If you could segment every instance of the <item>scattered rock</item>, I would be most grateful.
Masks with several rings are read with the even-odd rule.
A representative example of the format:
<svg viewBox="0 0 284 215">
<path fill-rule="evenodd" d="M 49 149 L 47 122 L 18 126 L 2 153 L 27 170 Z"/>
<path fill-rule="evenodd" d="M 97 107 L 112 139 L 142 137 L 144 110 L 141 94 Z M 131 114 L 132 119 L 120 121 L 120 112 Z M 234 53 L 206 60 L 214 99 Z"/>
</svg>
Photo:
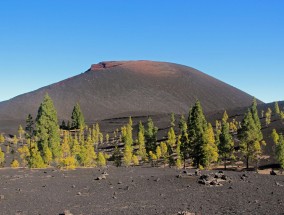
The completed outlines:
<svg viewBox="0 0 284 215">
<path fill-rule="evenodd" d="M 0 195 L 0 200 L 3 200 L 4 199 L 4 195 Z"/>
<path fill-rule="evenodd" d="M 105 171 L 101 174 L 106 176 L 110 175 Z"/>
<path fill-rule="evenodd" d="M 199 169 L 195 171 L 195 176 L 201 176 L 201 169 L 200 171 Z"/>
<path fill-rule="evenodd" d="M 275 182 L 277 186 L 282 186 L 280 187 L 284 186 L 278 182 Z"/>
<path fill-rule="evenodd" d="M 58 215 L 74 215 L 68 210 L 64 210 L 64 212 Z"/>
<path fill-rule="evenodd" d="M 270 173 L 270 175 L 277 175 L 277 173 L 273 170 L 271 170 Z"/>
<path fill-rule="evenodd" d="M 106 175 L 102 174 L 102 175 L 96 178 L 95 180 L 101 180 L 106 179 Z"/>
<path fill-rule="evenodd" d="M 76 186 L 74 185 L 70 186 L 73 188 L 76 188 Z"/>
<path fill-rule="evenodd" d="M 175 177 L 179 178 L 182 178 L 182 175 L 180 174 Z"/>
<path fill-rule="evenodd" d="M 122 182 L 120 181 L 118 181 L 118 184 L 122 184 Z"/>
<path fill-rule="evenodd" d="M 80 196 L 83 194 L 80 192 L 78 192 L 77 195 Z"/>
<path fill-rule="evenodd" d="M 228 176 L 224 175 L 222 175 L 221 178 L 223 180 L 227 180 L 228 178 Z"/>
<path fill-rule="evenodd" d="M 177 215 L 195 215 L 195 213 L 193 213 L 186 211 L 180 211 L 182 212 L 178 212 Z"/>
<path fill-rule="evenodd" d="M 153 181 L 159 182 L 160 180 L 160 178 L 158 178 Z"/>
</svg>

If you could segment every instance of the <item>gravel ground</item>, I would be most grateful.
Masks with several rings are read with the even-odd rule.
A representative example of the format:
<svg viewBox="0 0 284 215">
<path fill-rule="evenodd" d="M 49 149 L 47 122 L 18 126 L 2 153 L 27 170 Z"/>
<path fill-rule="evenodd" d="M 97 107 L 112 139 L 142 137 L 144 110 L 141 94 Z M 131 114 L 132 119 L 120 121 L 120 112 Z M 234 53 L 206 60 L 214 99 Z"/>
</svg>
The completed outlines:
<svg viewBox="0 0 284 215">
<path fill-rule="evenodd" d="M 31 214 L 62 214 L 67 209 L 73 214 L 148 214 L 176 214 L 183 211 L 199 214 L 284 214 L 284 176 L 259 175 L 253 172 L 224 172 L 230 179 L 220 183 L 224 186 L 209 186 L 198 184 L 198 176 L 188 176 L 173 168 L 160 168 L 140 167 L 120 168 L 111 167 L 104 169 L 95 168 L 91 169 L 79 169 L 72 171 L 62 171 L 55 169 L 36 170 L 22 169 L 0 169 L 0 214 Z M 105 180 L 94 180 L 105 171 L 108 173 Z M 203 170 L 202 174 L 212 174 L 217 171 L 207 172 Z M 194 173 L 194 170 L 188 170 L 188 173 Z M 243 173 L 247 176 L 241 179 Z M 180 173 L 183 177 L 177 177 Z"/>
</svg>

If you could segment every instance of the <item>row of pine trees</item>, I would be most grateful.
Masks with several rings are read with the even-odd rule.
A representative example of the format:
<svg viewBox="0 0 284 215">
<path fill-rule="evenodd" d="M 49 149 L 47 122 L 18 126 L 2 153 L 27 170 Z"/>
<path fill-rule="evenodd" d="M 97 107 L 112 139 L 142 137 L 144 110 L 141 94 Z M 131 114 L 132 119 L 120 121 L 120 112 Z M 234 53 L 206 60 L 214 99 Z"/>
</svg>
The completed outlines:
<svg viewBox="0 0 284 215">
<path fill-rule="evenodd" d="M 111 161 L 117 166 L 125 165 L 126 166 L 149 163 L 153 166 L 160 165 L 176 166 L 179 168 L 191 165 L 201 169 L 206 168 L 210 168 L 222 161 L 226 170 L 228 161 L 235 160 L 236 156 L 240 159 L 244 158 L 247 169 L 252 162 L 257 169 L 265 144 L 261 130 L 262 128 L 258 114 L 256 100 L 254 99 L 252 104 L 245 114 L 241 123 L 234 120 L 228 123 L 228 116 L 225 110 L 221 121 L 216 121 L 215 129 L 206 119 L 199 101 L 196 102 L 189 112 L 187 120 L 183 115 L 176 124 L 175 114 L 171 114 L 170 125 L 166 138 L 162 141 L 158 141 L 157 137 L 158 129 L 154 124 L 153 120 L 149 117 L 145 127 L 140 120 L 138 127 L 137 139 L 133 139 L 133 123 L 131 117 L 126 125 L 121 128 L 114 131 L 111 138 L 109 133 L 104 136 L 100 130 L 99 123 L 90 127 L 86 126 L 83 114 L 78 103 L 73 109 L 71 116 L 71 123 L 62 122 L 61 126 L 58 125 L 57 113 L 51 98 L 46 94 L 38 110 L 39 111 L 34 121 L 31 115 L 27 116 L 25 130 L 20 126 L 18 131 L 19 135 L 19 139 L 15 136 L 13 140 L 15 145 L 21 139 L 22 145 L 17 150 L 20 157 L 20 162 L 14 159 L 11 165 L 14 167 L 23 166 L 27 166 L 31 168 L 44 168 L 50 166 L 56 166 L 61 168 L 72 169 L 79 167 L 84 167 L 105 166 L 107 161 Z M 276 154 L 279 162 L 284 168 L 284 137 L 274 130 L 272 135 L 276 146 Z M 5 153 L 0 149 L 0 164 L 3 164 L 5 160 Z M 275 106 L 276 113 L 281 117 L 282 112 L 279 107 L 277 102 Z M 105 144 L 111 145 L 113 150 L 106 152 L 103 146 Z M 0 142 L 4 142 L 3 138 L 1 134 Z M 266 127 L 268 123 L 266 119 Z"/>
</svg>

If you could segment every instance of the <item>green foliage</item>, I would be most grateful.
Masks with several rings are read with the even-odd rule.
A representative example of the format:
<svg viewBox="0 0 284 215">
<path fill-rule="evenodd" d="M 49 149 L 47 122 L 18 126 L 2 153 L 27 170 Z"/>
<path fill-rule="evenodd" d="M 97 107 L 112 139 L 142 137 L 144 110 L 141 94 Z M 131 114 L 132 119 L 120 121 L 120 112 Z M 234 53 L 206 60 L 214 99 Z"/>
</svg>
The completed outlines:
<svg viewBox="0 0 284 215">
<path fill-rule="evenodd" d="M 3 134 L 0 134 L 0 143 L 4 143 L 5 142 L 5 138 Z"/>
<path fill-rule="evenodd" d="M 229 117 L 228 116 L 227 112 L 225 111 L 222 118 L 222 122 L 225 123 L 226 123 Z"/>
<path fill-rule="evenodd" d="M 279 139 L 276 145 L 276 157 L 278 162 L 279 162 L 281 169 L 283 169 L 284 167 L 284 139 L 282 134 L 281 136 L 280 134 Z"/>
<path fill-rule="evenodd" d="M 173 113 L 171 113 L 170 125 L 171 127 L 175 127 L 175 114 Z"/>
<path fill-rule="evenodd" d="M 73 129 L 84 129 L 85 125 L 85 122 L 83 114 L 80 107 L 79 103 L 76 103 L 76 104 L 73 109 L 71 119 L 72 120 L 71 125 Z"/>
<path fill-rule="evenodd" d="M 108 133 L 107 133 L 105 137 L 106 137 L 106 143 L 109 143 L 109 139 L 110 137 Z"/>
<path fill-rule="evenodd" d="M 33 116 L 32 118 L 31 114 L 29 114 L 26 119 L 26 123 L 25 132 L 26 139 L 32 139 L 32 138 L 34 134 L 34 125 Z"/>
<path fill-rule="evenodd" d="M 98 155 L 97 162 L 98 166 L 104 167 L 105 165 L 106 167 L 106 160 L 104 155 L 103 152 L 99 152 Z"/>
<path fill-rule="evenodd" d="M 271 122 L 271 116 L 272 112 L 270 108 L 268 108 L 265 114 L 266 119 L 265 117 L 266 124 L 267 128 L 268 126 Z"/>
<path fill-rule="evenodd" d="M 22 139 L 24 132 L 23 128 L 20 124 L 18 130 L 19 138 Z"/>
<path fill-rule="evenodd" d="M 5 154 L 2 150 L 0 146 L 0 166 L 3 167 L 5 162 Z"/>
<path fill-rule="evenodd" d="M 38 143 L 38 147 L 41 153 L 43 153 L 43 149 L 48 146 L 51 150 L 54 158 L 58 158 L 61 154 L 60 149 L 60 136 L 58 123 L 57 114 L 56 110 L 50 97 L 46 94 L 43 101 L 40 106 L 38 110 L 38 114 L 36 120 L 36 124 L 35 131 Z"/>
<path fill-rule="evenodd" d="M 229 124 L 230 123 L 226 122 L 222 124 L 222 129 L 220 135 L 218 135 L 219 137 L 219 145 L 218 143 L 219 154 L 220 158 L 224 161 L 224 166 L 226 170 L 226 164 L 227 160 L 233 157 L 234 149 L 234 143 L 231 133 L 230 135 Z"/>
<path fill-rule="evenodd" d="M 280 110 L 277 100 L 274 105 L 274 110 L 276 115 L 280 115 Z"/>
<path fill-rule="evenodd" d="M 257 112 L 255 112 L 256 106 L 256 104 L 255 99 L 250 109 L 249 108 L 242 122 L 242 127 L 239 132 L 239 137 L 241 141 L 240 146 L 241 152 L 242 152 L 246 159 L 247 165 L 247 169 L 249 166 L 249 160 L 253 160 L 258 162 L 258 160 L 262 152 L 261 147 L 266 144 L 265 143 L 262 139 L 263 137 Z"/>
<path fill-rule="evenodd" d="M 204 115 L 202 109 L 201 105 L 199 101 L 197 101 L 191 110 L 189 115 L 188 124 L 188 129 L 189 141 L 190 147 L 192 151 L 192 155 L 194 164 L 198 167 L 200 165 L 207 165 L 203 163 L 206 159 L 204 159 L 205 154 L 203 149 L 205 144 L 206 144 L 204 136 L 205 132 L 207 128 L 207 123 Z"/>
<path fill-rule="evenodd" d="M 29 159 L 28 164 L 30 168 L 45 168 L 46 166 L 42 157 L 38 149 L 37 144 L 33 141 L 31 141 L 30 144 L 30 155 Z"/>
<path fill-rule="evenodd" d="M 115 166 L 119 167 L 120 165 L 121 167 L 122 161 L 122 154 L 119 149 L 117 145 L 115 145 L 115 147 L 112 157 L 114 161 Z"/>
<path fill-rule="evenodd" d="M 76 159 L 72 156 L 67 156 L 69 157 L 61 158 L 61 162 L 60 162 L 62 167 L 68 170 L 72 170 L 76 168 Z"/>
<path fill-rule="evenodd" d="M 161 149 L 160 145 L 159 147 L 158 145 L 156 148 L 156 153 L 157 159 L 160 159 L 162 154 Z"/>
<path fill-rule="evenodd" d="M 204 134 L 204 142 L 202 150 L 203 151 L 202 162 L 202 166 L 207 168 L 209 167 L 211 163 L 216 162 L 218 159 L 218 149 L 216 143 L 215 145 L 215 140 L 214 131 L 212 126 L 209 122 L 208 125 Z"/>
<path fill-rule="evenodd" d="M 172 147 L 174 147 L 176 143 L 176 137 L 175 132 L 173 127 L 171 127 L 168 132 L 168 138 L 167 143 Z"/>
<path fill-rule="evenodd" d="M 179 143 L 180 157 L 180 159 L 183 159 L 185 166 L 185 160 L 189 158 L 192 153 L 192 148 L 189 141 L 188 134 L 188 129 L 187 124 L 185 120 L 183 115 L 182 114 L 179 124 L 180 134 L 178 139 Z"/>
<path fill-rule="evenodd" d="M 11 163 L 11 167 L 14 168 L 18 168 L 19 166 L 19 162 L 17 160 L 13 160 Z"/>
<path fill-rule="evenodd" d="M 142 160 L 146 161 L 147 159 L 147 154 L 145 146 L 144 127 L 142 123 L 141 124 L 141 120 L 139 124 L 138 135 L 137 139 L 138 141 L 138 148 L 137 155 L 139 155 L 142 159 Z"/>
<path fill-rule="evenodd" d="M 125 166 L 129 166 L 131 164 L 132 160 L 132 155 L 133 157 L 132 151 L 132 147 L 129 145 L 125 145 L 124 150 L 123 157 L 123 161 L 125 165 Z"/>
<path fill-rule="evenodd" d="M 133 155 L 132 158 L 132 162 L 135 166 L 139 165 L 139 160 L 137 156 L 135 155 Z"/>
<path fill-rule="evenodd" d="M 148 154 L 151 150 L 152 152 L 156 150 L 157 134 L 158 128 L 154 126 L 154 124 L 151 118 L 149 116 L 147 123 L 147 128 L 145 132 L 146 147 L 146 151 Z"/>
<path fill-rule="evenodd" d="M 92 167 L 96 166 L 96 160 L 97 156 L 95 152 L 91 137 L 88 137 L 84 144 L 81 145 L 81 148 L 80 153 L 78 157 L 80 164 L 85 167 Z"/>
<path fill-rule="evenodd" d="M 279 140 L 279 136 L 275 128 L 274 130 L 273 128 L 271 136 L 273 140 L 274 143 L 277 144 Z"/>
<path fill-rule="evenodd" d="M 160 146 L 161 150 L 161 156 L 165 161 L 168 157 L 168 148 L 166 143 L 165 142 L 161 142 Z"/>
<path fill-rule="evenodd" d="M 25 166 L 28 164 L 28 160 L 30 156 L 30 150 L 27 145 L 25 145 L 23 146 L 19 148 L 18 147 L 18 151 L 20 155 L 20 157 L 22 161 L 22 165 Z"/>
</svg>

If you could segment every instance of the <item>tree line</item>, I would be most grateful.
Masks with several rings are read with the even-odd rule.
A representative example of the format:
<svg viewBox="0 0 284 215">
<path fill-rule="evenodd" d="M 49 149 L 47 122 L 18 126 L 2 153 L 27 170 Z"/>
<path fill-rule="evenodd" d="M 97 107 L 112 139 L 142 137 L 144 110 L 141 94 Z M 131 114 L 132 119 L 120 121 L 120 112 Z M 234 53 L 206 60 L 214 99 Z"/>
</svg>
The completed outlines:
<svg viewBox="0 0 284 215">
<path fill-rule="evenodd" d="M 20 125 L 18 130 L 19 138 L 14 140 L 15 144 L 22 139 L 22 146 L 17 151 L 21 157 L 20 162 L 14 159 L 11 165 L 14 167 L 20 166 L 27 166 L 31 168 L 44 168 L 48 166 L 57 166 L 62 168 L 73 169 L 80 166 L 84 167 L 105 166 L 107 161 L 111 161 L 117 166 L 125 165 L 125 166 L 149 163 L 153 166 L 160 165 L 176 166 L 180 168 L 191 165 L 201 169 L 205 168 L 209 168 L 222 162 L 226 170 L 228 161 L 244 158 L 247 168 L 253 163 L 257 169 L 265 144 L 261 130 L 261 125 L 257 109 L 257 101 L 254 99 L 251 106 L 246 112 L 242 121 L 238 123 L 234 118 L 230 123 L 227 112 L 225 111 L 221 120 L 217 120 L 214 129 L 211 123 L 207 122 L 200 102 L 198 101 L 190 108 L 187 119 L 182 115 L 177 124 L 174 113 L 171 114 L 170 125 L 166 138 L 162 142 L 157 140 L 158 129 L 154 124 L 153 120 L 149 117 L 145 125 L 140 121 L 138 125 L 138 130 L 136 138 L 134 138 L 132 118 L 130 116 L 127 124 L 111 133 L 103 135 L 98 124 L 88 127 L 85 123 L 84 117 L 79 104 L 75 105 L 71 114 L 71 122 L 58 124 L 57 112 L 51 99 L 47 93 L 39 108 L 35 119 L 29 114 L 26 120 L 26 125 L 24 129 Z M 282 135 L 278 135 L 275 130 L 274 135 L 277 146 L 278 160 L 283 162 L 284 167 L 284 143 Z M 114 147 L 110 153 L 99 147 L 104 144 L 108 144 Z M 0 163 L 4 163 L 5 157 L 4 152 L 0 149 Z M 278 114 L 281 115 L 280 109 Z"/>
</svg>

